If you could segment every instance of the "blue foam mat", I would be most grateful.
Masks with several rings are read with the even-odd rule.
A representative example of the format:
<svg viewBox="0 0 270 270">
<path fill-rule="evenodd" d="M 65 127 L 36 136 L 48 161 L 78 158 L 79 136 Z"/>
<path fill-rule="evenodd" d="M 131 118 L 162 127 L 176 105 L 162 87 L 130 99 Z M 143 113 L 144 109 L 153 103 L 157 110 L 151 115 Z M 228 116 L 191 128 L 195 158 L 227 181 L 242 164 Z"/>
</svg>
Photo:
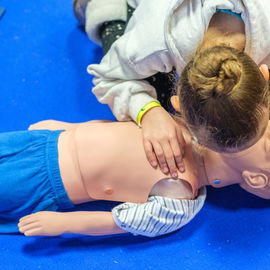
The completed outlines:
<svg viewBox="0 0 270 270">
<path fill-rule="evenodd" d="M 98 237 L 71 235 L 50 238 L 42 237 L 27 238 L 21 235 L 0 235 L 0 269 L 103 269 L 217 269 L 221 270 L 270 269 L 270 235 L 268 231 L 270 224 L 270 201 L 259 199 L 240 190 L 237 186 L 216 190 L 208 188 L 208 197 L 204 208 L 192 222 L 176 233 L 154 239 L 129 235 Z M 86 68 L 89 63 L 99 62 L 102 56 L 102 50 L 91 42 L 79 27 L 73 16 L 71 0 L 35 1 L 2 0 L 1 5 L 5 6 L 9 12 L 5 14 L 5 19 L 0 22 L 0 86 L 1 90 L 0 107 L 0 132 L 25 129 L 34 122 L 45 119 L 54 119 L 73 122 L 80 122 L 92 119 L 115 119 L 106 105 L 99 104 L 91 93 L 91 78 L 86 72 Z M 114 203 L 101 202 L 82 205 L 76 209 L 110 210 Z"/>
</svg>

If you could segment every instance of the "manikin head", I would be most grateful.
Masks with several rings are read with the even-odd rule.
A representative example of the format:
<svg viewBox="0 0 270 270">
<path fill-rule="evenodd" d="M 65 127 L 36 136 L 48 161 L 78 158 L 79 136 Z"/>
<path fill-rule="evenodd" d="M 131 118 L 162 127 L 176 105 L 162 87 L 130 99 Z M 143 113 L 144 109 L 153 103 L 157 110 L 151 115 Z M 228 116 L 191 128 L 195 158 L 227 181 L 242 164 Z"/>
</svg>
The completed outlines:
<svg viewBox="0 0 270 270">
<path fill-rule="evenodd" d="M 205 169 L 208 173 L 209 166 L 211 173 L 210 177 L 205 181 L 203 185 L 211 185 L 218 188 L 233 184 L 240 184 L 240 186 L 248 192 L 265 199 L 270 199 L 270 122 L 268 119 L 268 113 L 265 113 L 265 117 L 260 123 L 261 127 L 264 131 L 261 137 L 258 132 L 257 141 L 252 145 L 240 151 L 217 152 L 197 144 L 197 147 L 201 148 L 201 153 L 204 158 Z M 172 96 L 172 104 L 177 104 L 173 106 L 179 109 L 179 102 L 177 103 L 178 98 L 177 96 Z M 213 180 L 218 179 L 218 184 Z M 210 166 L 209 165 L 210 160 Z"/>
<path fill-rule="evenodd" d="M 270 199 L 270 122 L 268 119 L 266 129 L 262 137 L 253 145 L 242 151 L 235 153 L 223 153 L 221 154 L 224 161 L 231 168 L 239 175 L 239 179 L 237 179 L 237 183 L 239 183 L 242 188 L 249 192 L 258 196 L 266 199 Z"/>
<path fill-rule="evenodd" d="M 233 176 L 232 182 L 224 181 L 222 186 L 235 183 L 239 183 L 241 187 L 249 192 L 261 197 L 270 199 L 270 134 L 269 109 L 269 93 L 268 84 L 269 74 L 267 65 L 262 65 L 259 69 L 255 63 L 244 53 L 231 48 L 223 47 L 218 47 L 205 51 L 196 57 L 188 64 L 179 80 L 178 96 L 172 97 L 172 103 L 176 110 L 180 111 L 185 121 L 187 126 L 195 140 L 217 154 Z"/>
</svg>

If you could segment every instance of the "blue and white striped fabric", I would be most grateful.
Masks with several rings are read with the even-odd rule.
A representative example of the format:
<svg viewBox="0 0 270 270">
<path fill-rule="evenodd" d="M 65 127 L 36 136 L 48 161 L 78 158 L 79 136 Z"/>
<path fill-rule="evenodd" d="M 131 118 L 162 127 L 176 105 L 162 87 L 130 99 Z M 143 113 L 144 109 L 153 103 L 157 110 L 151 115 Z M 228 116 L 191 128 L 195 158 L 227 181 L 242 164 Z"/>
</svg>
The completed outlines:
<svg viewBox="0 0 270 270">
<path fill-rule="evenodd" d="M 195 217 L 195 215 L 199 212 L 203 205 L 206 197 L 206 188 L 204 187 L 199 190 L 198 196 L 193 200 L 186 200 L 174 199 L 158 196 L 150 196 L 147 202 L 142 204 L 130 203 L 124 203 L 117 206 L 112 209 L 112 212 L 114 220 L 119 227 L 129 232 L 150 237 L 154 237 L 172 232 L 182 227 Z"/>
</svg>

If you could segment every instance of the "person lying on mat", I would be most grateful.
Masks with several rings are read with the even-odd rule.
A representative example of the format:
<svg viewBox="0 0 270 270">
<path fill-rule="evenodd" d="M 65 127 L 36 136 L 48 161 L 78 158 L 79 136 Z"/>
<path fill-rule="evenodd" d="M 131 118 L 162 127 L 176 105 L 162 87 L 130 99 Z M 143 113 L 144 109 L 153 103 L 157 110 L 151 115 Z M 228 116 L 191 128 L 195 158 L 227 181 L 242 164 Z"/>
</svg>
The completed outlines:
<svg viewBox="0 0 270 270">
<path fill-rule="evenodd" d="M 251 0 L 206 0 L 202 1 L 178 0 L 126 0 L 73 0 L 75 14 L 81 23 L 85 25 L 85 29 L 90 39 L 98 43 L 103 43 L 103 47 L 109 47 L 114 31 L 116 40 L 99 64 L 93 64 L 88 67 L 88 72 L 94 76 L 94 85 L 93 92 L 101 103 L 108 104 L 116 118 L 120 121 L 132 120 L 141 125 L 145 152 L 150 163 L 154 166 L 159 165 L 164 172 L 169 172 L 173 178 L 184 169 L 181 159 L 185 144 L 181 130 L 165 110 L 172 87 L 172 76 L 167 76 L 167 85 L 163 82 L 166 78 L 159 79 L 157 74 L 170 72 L 175 69 L 179 76 L 187 64 L 193 57 L 207 48 L 224 45 L 246 52 L 258 65 L 262 63 L 270 64 L 270 19 L 269 15 L 270 1 L 266 0 L 255 1 Z M 130 19 L 122 36 L 127 18 L 127 11 L 126 2 L 131 6 L 127 9 L 136 8 Z M 212 127 L 216 129 L 226 129 L 226 125 L 222 126 L 218 121 L 216 127 L 212 122 Z M 220 54 L 215 49 L 216 59 Z M 162 102 L 162 108 L 158 102 Z M 193 130 L 196 136 L 197 130 Z M 209 146 L 206 141 L 205 146 Z"/>
<path fill-rule="evenodd" d="M 113 122 L 95 121 L 79 124 L 72 124 L 56 121 L 43 121 L 31 126 L 29 131 L 0 134 L 1 148 L 1 197 L 4 202 L 0 211 L 0 232 L 14 232 L 19 231 L 27 236 L 43 235 L 52 236 L 68 233 L 74 233 L 90 235 L 100 235 L 124 233 L 129 232 L 151 237 L 173 232 L 189 222 L 202 208 L 206 195 L 205 186 L 221 187 L 233 184 L 238 184 L 247 191 L 266 199 L 270 199 L 270 172 L 268 166 L 270 155 L 270 127 L 268 98 L 268 86 L 263 76 L 257 86 L 264 85 L 266 93 L 259 100 L 254 115 L 257 124 L 250 136 L 243 136 L 242 141 L 228 149 L 219 148 L 214 151 L 204 147 L 194 140 L 190 133 L 182 122 L 177 121 L 181 127 L 187 145 L 184 160 L 186 169 L 179 179 L 175 180 L 169 178 L 159 170 L 155 169 L 147 162 L 141 140 L 141 129 L 132 122 Z M 95 200 L 109 200 L 125 202 L 113 208 L 111 212 L 82 211 L 78 212 L 59 212 L 63 209 L 68 209 L 77 204 Z M 181 75 L 179 87 L 179 96 L 172 96 L 172 103 L 176 111 L 184 111 L 179 107 L 185 103 L 181 93 L 188 83 L 184 78 L 193 69 L 189 67 Z M 262 72 L 267 80 L 269 75 L 267 67 L 262 67 Z M 18 228 L 16 223 L 20 217 Z M 183 120 L 187 117 L 184 113 Z"/>
</svg>

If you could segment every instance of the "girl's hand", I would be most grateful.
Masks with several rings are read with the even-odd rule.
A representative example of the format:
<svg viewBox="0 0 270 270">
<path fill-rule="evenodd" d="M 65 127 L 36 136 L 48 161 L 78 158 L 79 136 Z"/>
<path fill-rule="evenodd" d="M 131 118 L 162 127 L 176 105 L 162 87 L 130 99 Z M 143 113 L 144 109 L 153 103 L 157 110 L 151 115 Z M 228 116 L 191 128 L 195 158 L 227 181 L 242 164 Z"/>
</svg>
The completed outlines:
<svg viewBox="0 0 270 270">
<path fill-rule="evenodd" d="M 155 168 L 159 165 L 163 173 L 167 174 L 170 173 L 172 178 L 178 178 L 178 174 L 177 169 L 184 173 L 184 165 L 182 157 L 184 153 L 185 142 L 184 138 L 182 134 L 181 128 L 174 119 L 170 116 L 168 112 L 161 107 L 154 107 L 147 112 L 143 117 L 141 122 L 143 135 L 143 143 L 147 158 L 152 166 Z"/>
<path fill-rule="evenodd" d="M 43 211 L 25 216 L 19 220 L 19 225 L 18 223 L 19 231 L 22 233 L 26 236 L 57 236 L 62 234 L 65 233 L 65 222 L 63 213 L 46 211 Z"/>
</svg>

